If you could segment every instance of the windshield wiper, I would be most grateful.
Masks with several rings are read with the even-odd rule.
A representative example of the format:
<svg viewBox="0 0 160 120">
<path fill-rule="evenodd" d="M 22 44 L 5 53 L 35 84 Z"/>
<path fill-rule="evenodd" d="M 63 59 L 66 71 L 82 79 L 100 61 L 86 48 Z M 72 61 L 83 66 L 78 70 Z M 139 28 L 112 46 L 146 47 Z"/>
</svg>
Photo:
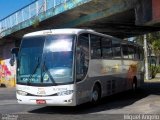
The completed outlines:
<svg viewBox="0 0 160 120">
<path fill-rule="evenodd" d="M 44 60 L 43 67 L 44 73 L 47 73 L 49 77 L 49 78 L 52 82 L 55 86 L 56 85 L 55 81 L 47 67 L 45 63 L 45 62 Z M 40 78 L 43 80 L 44 74 L 43 77 Z"/>
<path fill-rule="evenodd" d="M 28 85 L 30 83 L 31 79 L 37 70 L 37 69 L 40 64 L 40 58 L 38 56 L 37 63 L 34 68 L 31 75 L 30 75 L 28 80 L 27 83 Z"/>
</svg>

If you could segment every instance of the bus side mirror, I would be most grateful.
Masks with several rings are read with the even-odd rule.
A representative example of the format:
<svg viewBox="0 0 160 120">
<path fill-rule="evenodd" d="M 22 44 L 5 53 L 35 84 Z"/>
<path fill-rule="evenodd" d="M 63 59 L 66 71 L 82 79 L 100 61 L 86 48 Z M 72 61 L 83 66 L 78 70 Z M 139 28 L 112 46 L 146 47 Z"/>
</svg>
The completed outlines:
<svg viewBox="0 0 160 120">
<path fill-rule="evenodd" d="M 11 54 L 15 54 L 17 58 L 19 50 L 19 48 L 16 47 L 11 49 Z"/>
<path fill-rule="evenodd" d="M 19 49 L 20 48 L 15 47 L 17 48 L 12 48 L 11 50 L 11 54 L 10 65 L 13 66 L 14 66 L 14 64 L 18 55 Z"/>
</svg>

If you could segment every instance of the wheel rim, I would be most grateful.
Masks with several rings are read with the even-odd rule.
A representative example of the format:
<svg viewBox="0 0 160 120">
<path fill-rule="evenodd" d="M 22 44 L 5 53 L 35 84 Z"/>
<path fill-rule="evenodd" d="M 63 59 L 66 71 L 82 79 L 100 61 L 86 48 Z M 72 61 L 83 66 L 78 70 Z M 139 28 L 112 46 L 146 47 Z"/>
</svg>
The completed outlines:
<svg viewBox="0 0 160 120">
<path fill-rule="evenodd" d="M 96 91 L 93 91 L 92 95 L 92 99 L 95 101 L 99 100 L 98 99 L 98 95 L 99 97 L 98 92 L 99 91 L 94 90 Z"/>
</svg>

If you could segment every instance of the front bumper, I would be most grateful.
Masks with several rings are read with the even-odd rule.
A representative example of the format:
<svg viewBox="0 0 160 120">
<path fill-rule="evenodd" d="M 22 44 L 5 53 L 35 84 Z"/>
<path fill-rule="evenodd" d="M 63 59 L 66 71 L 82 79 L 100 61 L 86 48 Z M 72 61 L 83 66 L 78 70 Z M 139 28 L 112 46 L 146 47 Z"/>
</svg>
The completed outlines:
<svg viewBox="0 0 160 120">
<path fill-rule="evenodd" d="M 37 105 L 41 105 L 54 106 L 76 106 L 76 101 L 74 95 L 74 94 L 62 96 L 50 96 L 44 97 L 30 96 L 26 96 L 18 95 L 17 93 L 17 100 L 19 104 L 24 104 Z M 43 104 L 38 104 L 37 101 L 38 100 L 43 100 L 46 102 Z"/>
</svg>

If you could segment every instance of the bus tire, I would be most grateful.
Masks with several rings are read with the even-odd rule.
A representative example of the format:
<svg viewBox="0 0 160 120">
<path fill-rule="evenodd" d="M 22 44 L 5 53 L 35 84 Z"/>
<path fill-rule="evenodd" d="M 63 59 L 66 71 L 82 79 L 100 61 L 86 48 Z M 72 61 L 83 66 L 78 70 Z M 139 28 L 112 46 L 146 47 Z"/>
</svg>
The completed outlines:
<svg viewBox="0 0 160 120">
<path fill-rule="evenodd" d="M 99 103 L 101 96 L 101 90 L 99 85 L 97 84 L 95 84 L 95 85 L 92 92 L 92 101 L 91 101 L 93 105 L 94 103 L 94 105 Z"/>
</svg>

